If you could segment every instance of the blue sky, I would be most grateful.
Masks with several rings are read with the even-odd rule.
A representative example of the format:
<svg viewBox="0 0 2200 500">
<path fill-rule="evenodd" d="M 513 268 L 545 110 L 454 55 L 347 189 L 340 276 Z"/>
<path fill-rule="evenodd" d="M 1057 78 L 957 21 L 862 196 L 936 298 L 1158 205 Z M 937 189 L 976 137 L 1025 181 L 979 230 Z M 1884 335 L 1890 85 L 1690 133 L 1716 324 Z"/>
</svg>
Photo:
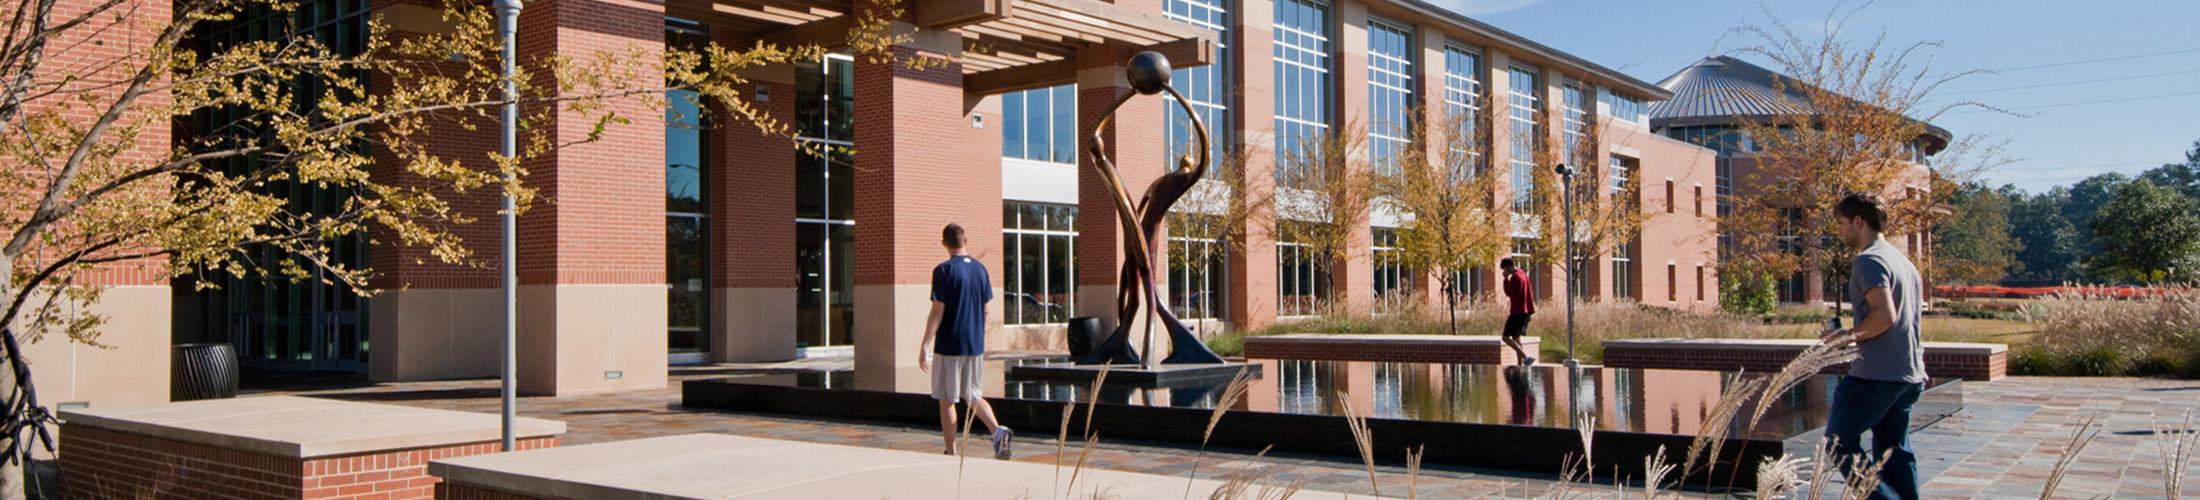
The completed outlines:
<svg viewBox="0 0 2200 500">
<path fill-rule="evenodd" d="M 1935 122 L 1958 134 L 1979 134 L 2004 144 L 2004 155 L 2015 162 L 1983 175 L 1992 185 L 2011 184 L 2036 192 L 2111 170 L 2131 174 L 2168 162 L 2178 162 L 2200 135 L 2200 28 L 2200 2 L 2185 0 L 2120 1 L 2016 0 L 1905 0 L 1864 4 L 1841 30 L 1846 38 L 1865 41 L 1884 33 L 1892 46 L 1927 40 L 1942 40 L 1944 46 L 1929 50 L 1935 71 L 2004 70 L 1962 79 L 1939 90 L 1939 101 L 1974 100 L 2023 112 L 2024 117 L 1975 112 L 1951 114 Z M 1496 26 L 1654 83 L 1705 55 L 1734 51 L 1752 40 L 1725 35 L 1732 27 L 1767 23 L 1769 13 L 1807 30 L 1822 26 L 1835 2 L 1720 0 L 1432 0 Z"/>
</svg>

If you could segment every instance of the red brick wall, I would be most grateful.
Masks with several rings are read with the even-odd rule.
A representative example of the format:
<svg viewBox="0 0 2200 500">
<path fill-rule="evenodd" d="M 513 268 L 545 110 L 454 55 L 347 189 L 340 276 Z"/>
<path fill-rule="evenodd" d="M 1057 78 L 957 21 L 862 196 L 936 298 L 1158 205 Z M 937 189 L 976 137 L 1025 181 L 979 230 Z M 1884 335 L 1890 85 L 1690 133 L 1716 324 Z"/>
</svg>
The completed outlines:
<svg viewBox="0 0 2200 500">
<path fill-rule="evenodd" d="M 76 126 L 88 126 L 118 101 L 124 89 L 122 84 L 147 64 L 146 54 L 171 17 L 171 3 L 158 2 L 115 9 L 87 23 L 63 32 L 46 43 L 34 85 L 42 90 L 29 92 L 17 121 L 6 124 L 10 142 L 18 141 L 18 124 L 48 114 Z M 170 150 L 170 123 L 163 112 L 173 99 L 156 78 L 99 142 L 100 146 L 123 145 L 122 151 L 110 160 L 95 156 L 85 162 L 72 193 L 90 189 L 86 184 L 149 167 L 168 157 Z M 167 285 L 167 259 L 157 257 L 110 263 L 74 275 L 76 285 Z M 28 216 L 46 190 L 12 190 L 0 194 L 0 209 L 12 215 Z M 102 2 L 87 0 L 59 0 L 51 14 L 52 23 L 75 18 Z M 17 272 L 35 272 L 48 261 L 38 259 L 74 250 L 79 246 L 62 246 L 31 254 L 13 263 Z M 160 194 L 168 188 L 161 179 L 143 182 L 108 199 Z M 48 232 L 64 241 L 73 241 L 70 219 L 64 219 Z M 9 158 L 0 168 L 15 169 L 44 168 L 28 158 Z M 95 256 L 135 253 L 145 249 L 122 247 Z M 46 160 L 58 166 L 69 153 L 55 152 Z M 96 217 L 97 206 L 71 217 Z M 56 130 L 43 134 L 51 137 L 62 133 Z M 18 225 L 6 226 L 11 233 Z"/>
<path fill-rule="evenodd" d="M 432 460 L 498 452 L 501 444 L 494 442 L 376 452 L 306 459 L 274 456 L 81 425 L 63 425 L 59 456 L 64 484 L 72 496 L 90 498 L 135 497 L 233 499 L 251 498 L 266 499 L 429 499 L 440 479 L 427 475 L 427 463 Z M 555 436 L 519 440 L 518 449 L 554 448 L 559 442 Z"/>
<path fill-rule="evenodd" d="M 705 196 L 710 212 L 710 268 L 714 287 L 791 288 L 797 286 L 795 213 L 797 200 L 795 171 L 798 153 L 792 138 L 763 133 L 755 124 L 730 112 L 715 113 L 709 123 L 706 181 L 710 187 Z M 798 91 L 789 79 L 754 79 L 742 92 L 743 97 L 781 123 L 791 125 L 795 122 Z M 720 30 L 713 32 L 715 42 L 728 47 L 746 46 L 749 42 Z M 755 102 L 755 89 L 768 88 L 769 102 Z"/>
<path fill-rule="evenodd" d="M 1712 310 L 1718 307 L 1716 213 L 1711 196 L 1716 184 L 1716 157 L 1713 151 L 1651 133 L 1643 126 L 1607 123 L 1602 126 L 1605 147 L 1632 148 L 1638 161 L 1641 202 L 1645 215 L 1633 264 L 1638 297 L 1643 304 L 1698 310 Z M 1706 207 L 1701 217 L 1695 212 L 1693 187 L 1704 185 Z M 1665 213 L 1667 178 L 1673 181 L 1674 212 Z M 1698 300 L 1695 270 L 1698 265 L 1705 267 L 1702 300 Z M 1675 290 L 1668 290 L 1667 265 L 1673 265 Z M 1600 289 L 1609 291 L 1609 276 L 1600 281 Z"/>
<path fill-rule="evenodd" d="M 989 270 L 1001 267 L 1000 138 L 988 129 L 973 129 L 968 119 L 969 105 L 963 96 L 960 63 L 922 69 L 901 62 L 877 63 L 856 59 L 855 142 L 857 146 L 854 211 L 856 216 L 854 278 L 855 285 L 928 284 L 932 268 L 947 257 L 939 242 L 942 227 L 951 222 L 962 224 L 968 239 L 967 247 Z M 918 56 L 916 48 L 895 47 L 897 60 Z M 1002 273 L 993 273 L 997 287 Z"/>
<path fill-rule="evenodd" d="M 1232 82 L 1240 91 L 1231 94 L 1228 105 L 1236 113 L 1233 124 L 1238 130 L 1216 132 L 1231 135 L 1232 143 L 1244 146 L 1245 159 L 1240 172 L 1246 185 L 1257 191 L 1268 190 L 1274 183 L 1274 135 L 1273 4 L 1267 0 L 1239 2 L 1240 8 L 1232 9 L 1231 17 L 1236 23 L 1229 32 L 1231 53 L 1230 63 L 1235 65 Z M 1273 225 L 1273 211 L 1252 214 L 1244 244 L 1231 250 L 1228 261 L 1227 317 L 1234 328 L 1244 330 L 1258 329 L 1274 324 L 1277 308 L 1277 258 L 1273 240 L 1267 229 Z"/>
<path fill-rule="evenodd" d="M 524 180 L 540 190 L 537 204 L 520 218 L 520 279 L 523 284 L 664 284 L 665 254 L 663 112 L 634 97 L 611 103 L 605 109 L 627 119 L 630 123 L 608 125 L 598 142 L 567 147 L 527 163 L 530 175 Z M 556 53 L 584 66 L 600 56 L 633 61 L 628 79 L 654 85 L 663 79 L 661 67 L 653 63 L 660 55 L 664 37 L 663 4 L 642 0 L 543 0 L 528 3 L 520 20 L 521 53 L 534 57 Z M 561 143 L 586 139 L 596 123 L 570 111 L 561 111 L 546 126 Z M 553 85 L 550 71 L 535 71 L 536 85 Z"/>
</svg>

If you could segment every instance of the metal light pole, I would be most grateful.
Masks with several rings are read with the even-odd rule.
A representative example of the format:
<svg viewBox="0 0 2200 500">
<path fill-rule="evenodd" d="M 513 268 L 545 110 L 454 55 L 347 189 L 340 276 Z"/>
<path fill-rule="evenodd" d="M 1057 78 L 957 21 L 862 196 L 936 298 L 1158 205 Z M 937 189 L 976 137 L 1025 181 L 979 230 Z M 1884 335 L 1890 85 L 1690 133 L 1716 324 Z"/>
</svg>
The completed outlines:
<svg viewBox="0 0 2200 500">
<path fill-rule="evenodd" d="M 1564 363 L 1568 377 L 1570 418 L 1577 428 L 1586 427 L 1590 414 L 1584 411 L 1583 401 L 1595 397 L 1585 393 L 1586 388 L 1582 382 L 1582 370 L 1575 353 L 1575 304 L 1580 282 L 1577 277 L 1580 270 L 1576 258 L 1573 204 L 1576 196 L 1576 190 L 1572 187 L 1576 170 L 1568 165 L 1561 163 L 1555 169 L 1562 179 L 1565 253 L 1563 258 L 1566 271 L 1566 308 L 1567 358 Z"/>
<path fill-rule="evenodd" d="M 1573 206 L 1575 195 L 1572 185 L 1576 171 L 1568 165 L 1561 163 L 1554 169 L 1562 178 L 1564 225 L 1566 281 L 1567 292 L 1566 301 L 1566 326 L 1568 355 L 1566 363 L 1570 370 L 1577 370 L 1579 365 L 1574 353 L 1575 335 L 1575 300 L 1579 283 L 1577 277 L 1579 270 L 1575 252 L 1574 210 Z"/>
<path fill-rule="evenodd" d="M 513 169 L 505 169 L 506 188 L 502 197 L 501 221 L 502 225 L 503 351 L 501 367 L 501 411 L 502 451 L 512 451 L 516 449 L 515 420 L 517 310 L 516 297 L 516 202 L 509 187 L 518 181 Z M 516 42 L 517 20 L 522 8 L 521 0 L 496 0 L 494 6 L 498 16 L 498 34 L 502 48 L 503 97 L 505 101 L 502 113 L 500 154 L 508 160 L 516 156 L 516 125 L 519 113 L 516 79 Z"/>
</svg>

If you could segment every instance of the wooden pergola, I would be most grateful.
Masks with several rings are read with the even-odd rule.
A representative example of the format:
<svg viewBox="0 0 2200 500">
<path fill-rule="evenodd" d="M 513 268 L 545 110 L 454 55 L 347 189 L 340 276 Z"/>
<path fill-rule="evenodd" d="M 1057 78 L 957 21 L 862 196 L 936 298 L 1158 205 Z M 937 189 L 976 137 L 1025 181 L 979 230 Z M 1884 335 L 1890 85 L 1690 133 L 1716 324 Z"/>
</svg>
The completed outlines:
<svg viewBox="0 0 2200 500">
<path fill-rule="evenodd" d="M 899 0 L 908 15 L 894 29 L 912 35 L 952 34 L 961 46 L 956 58 L 962 67 L 966 94 L 985 95 L 1072 83 L 1078 70 L 1075 56 L 1082 47 L 1111 44 L 1161 52 L 1178 68 L 1211 64 L 1216 41 L 1212 32 L 1169 19 L 1156 12 L 1141 11 L 1095 0 Z M 667 15 L 707 22 L 715 29 L 728 29 L 779 45 L 821 44 L 830 47 L 845 45 L 847 34 L 856 24 L 854 12 L 870 0 L 671 0 L 667 2 Z"/>
</svg>

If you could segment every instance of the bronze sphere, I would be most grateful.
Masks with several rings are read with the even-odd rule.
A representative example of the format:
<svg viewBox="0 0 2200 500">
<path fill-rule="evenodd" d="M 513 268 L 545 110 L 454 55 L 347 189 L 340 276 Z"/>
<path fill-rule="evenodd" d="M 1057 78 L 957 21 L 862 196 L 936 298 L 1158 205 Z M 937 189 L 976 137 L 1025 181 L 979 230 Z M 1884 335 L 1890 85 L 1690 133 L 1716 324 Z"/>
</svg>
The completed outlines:
<svg viewBox="0 0 2200 500">
<path fill-rule="evenodd" d="M 1139 94 L 1152 95 L 1161 93 L 1171 80 L 1171 67 L 1167 58 L 1157 52 L 1147 51 L 1134 55 L 1129 61 L 1125 71 L 1125 76 L 1132 88 Z"/>
</svg>

